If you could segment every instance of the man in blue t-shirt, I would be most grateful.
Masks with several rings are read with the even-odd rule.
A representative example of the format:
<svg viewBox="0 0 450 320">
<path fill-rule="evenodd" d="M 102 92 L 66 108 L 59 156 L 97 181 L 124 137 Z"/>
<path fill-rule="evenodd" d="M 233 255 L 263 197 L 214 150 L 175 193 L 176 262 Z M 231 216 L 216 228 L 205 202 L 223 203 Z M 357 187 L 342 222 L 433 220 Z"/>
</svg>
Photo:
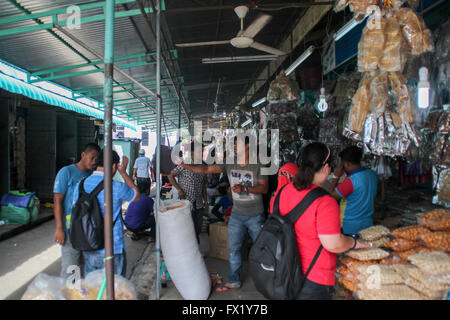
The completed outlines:
<svg viewBox="0 0 450 320">
<path fill-rule="evenodd" d="M 85 177 L 89 176 L 95 164 L 98 155 L 100 151 L 100 147 L 94 143 L 88 143 L 81 154 L 81 159 L 78 163 L 69 165 L 62 168 L 58 173 L 55 179 L 54 188 L 54 214 L 56 225 L 56 229 L 54 237 L 54 241 L 61 245 L 61 262 L 62 266 L 61 273 L 61 277 L 69 277 L 68 266 L 75 265 L 81 268 L 81 251 L 73 249 L 69 239 L 68 232 L 70 225 L 70 221 L 72 209 L 72 200 L 75 186 Z"/>
<path fill-rule="evenodd" d="M 378 177 L 374 171 L 361 166 L 362 150 L 355 146 L 347 148 L 340 153 L 341 163 L 336 169 L 332 181 L 332 194 L 338 201 L 342 198 L 347 198 L 347 203 L 344 212 L 344 216 L 342 228 L 345 235 L 355 235 L 362 230 L 371 227 L 373 224 L 372 216 L 374 212 L 375 197 L 377 193 Z M 338 185 L 339 178 L 345 173 L 348 175 L 345 181 Z"/>
<path fill-rule="evenodd" d="M 146 184 L 139 184 L 138 187 L 140 194 L 140 198 L 138 201 L 130 203 L 126 213 L 124 222 L 127 229 L 133 233 L 131 237 L 132 240 L 138 240 L 143 232 L 145 230 L 151 228 L 148 241 L 151 242 L 155 239 L 155 218 L 153 212 L 154 200 L 148 196 L 150 189 L 150 185 Z"/>
<path fill-rule="evenodd" d="M 122 211 L 122 202 L 127 201 L 131 202 L 138 201 L 140 197 L 140 192 L 126 172 L 129 159 L 125 155 L 119 165 L 120 158 L 117 152 L 113 151 L 112 156 L 112 176 L 119 172 L 125 182 L 113 181 L 112 187 L 113 199 L 113 223 L 114 273 L 126 277 L 126 261 L 125 244 L 123 234 Z M 101 249 L 96 251 L 83 251 L 83 256 L 85 260 L 85 275 L 93 271 L 105 268 L 104 258 L 105 260 L 105 249 Z M 104 155 L 102 150 L 97 158 L 97 169 L 89 177 L 84 180 L 84 189 L 86 193 L 91 193 L 104 179 Z M 104 189 L 96 196 L 99 202 L 102 215 L 104 215 Z M 73 201 L 73 205 L 78 200 L 79 194 L 78 184 L 74 190 Z"/>
</svg>

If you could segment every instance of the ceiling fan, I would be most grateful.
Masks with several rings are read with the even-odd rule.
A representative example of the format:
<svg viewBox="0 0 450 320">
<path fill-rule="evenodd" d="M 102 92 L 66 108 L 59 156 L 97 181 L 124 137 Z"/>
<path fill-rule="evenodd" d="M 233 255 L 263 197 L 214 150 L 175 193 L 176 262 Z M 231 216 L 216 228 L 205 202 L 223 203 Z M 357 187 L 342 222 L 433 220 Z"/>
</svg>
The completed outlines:
<svg viewBox="0 0 450 320">
<path fill-rule="evenodd" d="M 254 22 L 244 30 L 243 25 L 243 21 L 249 10 L 248 6 L 237 6 L 234 10 L 237 15 L 241 20 L 241 28 L 236 36 L 230 40 L 219 41 L 199 42 L 184 43 L 176 44 L 177 47 L 190 47 L 210 45 L 228 44 L 231 43 L 234 47 L 239 48 L 247 48 L 249 47 L 272 54 L 277 56 L 286 55 L 285 52 L 272 47 L 267 46 L 258 42 L 255 42 L 253 38 L 269 23 L 272 18 L 272 16 L 265 14 L 260 15 Z"/>
</svg>

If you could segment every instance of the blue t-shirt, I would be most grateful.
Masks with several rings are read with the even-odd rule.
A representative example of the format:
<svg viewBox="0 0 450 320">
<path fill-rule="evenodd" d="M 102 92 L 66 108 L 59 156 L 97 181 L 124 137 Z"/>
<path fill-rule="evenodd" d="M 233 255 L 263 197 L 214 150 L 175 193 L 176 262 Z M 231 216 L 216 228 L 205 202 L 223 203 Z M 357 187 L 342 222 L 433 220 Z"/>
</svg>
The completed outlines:
<svg viewBox="0 0 450 320">
<path fill-rule="evenodd" d="M 233 202 L 230 201 L 228 195 L 221 197 L 219 201 L 218 201 L 216 205 L 219 205 L 222 209 L 222 214 L 225 215 L 226 211 L 231 207 L 233 206 Z"/>
<path fill-rule="evenodd" d="M 125 248 L 125 245 L 123 235 L 123 223 L 121 218 L 122 214 L 122 201 L 131 201 L 135 198 L 136 194 L 135 190 L 127 186 L 125 183 L 117 181 L 113 181 L 112 190 L 113 188 L 113 221 L 115 221 L 113 232 L 114 254 L 121 254 Z M 104 179 L 104 173 L 100 171 L 94 171 L 92 175 L 85 180 L 84 185 L 85 192 L 89 193 L 93 191 L 98 184 Z M 104 217 L 104 189 L 97 196 L 102 214 Z M 74 204 L 79 197 L 78 184 L 74 192 L 73 198 Z M 97 253 L 101 254 L 105 254 L 105 249 L 97 250 Z"/>
<path fill-rule="evenodd" d="M 150 178 L 149 171 L 149 170 L 151 167 L 151 163 L 150 159 L 144 156 L 141 156 L 137 158 L 135 162 L 134 169 L 137 169 L 136 176 L 138 178 Z"/>
<path fill-rule="evenodd" d="M 349 235 L 353 235 L 364 229 L 372 226 L 373 224 L 372 216 L 374 212 L 375 198 L 377 193 L 378 177 L 375 171 L 362 167 L 349 174 L 348 178 L 340 185 L 335 190 L 340 196 L 347 199 L 347 201 L 344 213 L 343 226 L 343 233 Z"/>
<path fill-rule="evenodd" d="M 74 164 L 62 167 L 56 176 L 53 191 L 54 193 L 65 194 L 64 203 L 63 225 L 66 235 L 68 235 L 68 230 L 70 226 L 70 221 L 73 205 L 73 195 L 76 185 L 85 177 L 90 175 L 90 171 L 86 172 L 81 170 Z"/>
<path fill-rule="evenodd" d="M 153 199 L 149 197 L 145 194 L 141 194 L 139 200 L 135 202 L 130 203 L 127 210 L 125 218 L 125 224 L 127 228 L 136 230 L 142 228 L 143 224 L 144 225 L 153 209 L 154 203 Z"/>
</svg>

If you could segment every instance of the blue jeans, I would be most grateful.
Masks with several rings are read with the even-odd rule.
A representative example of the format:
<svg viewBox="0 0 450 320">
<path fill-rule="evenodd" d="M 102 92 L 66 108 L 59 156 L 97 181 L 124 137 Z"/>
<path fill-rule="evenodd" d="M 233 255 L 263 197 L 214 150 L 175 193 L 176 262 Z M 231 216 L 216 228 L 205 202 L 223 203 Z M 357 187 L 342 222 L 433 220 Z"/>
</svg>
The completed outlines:
<svg viewBox="0 0 450 320">
<path fill-rule="evenodd" d="M 83 251 L 83 255 L 85 260 L 85 275 L 96 270 L 100 270 L 105 268 L 104 258 L 105 258 L 103 253 L 99 253 L 95 251 L 90 252 L 86 251 Z M 124 250 L 121 254 L 114 254 L 114 273 L 118 275 L 122 276 L 126 278 L 126 254 Z"/>
<path fill-rule="evenodd" d="M 263 213 L 256 216 L 250 216 L 242 215 L 232 212 L 230 218 L 228 225 L 228 234 L 229 256 L 230 271 L 229 276 L 229 283 L 240 286 L 242 271 L 242 247 L 248 230 L 251 239 L 254 243 L 262 227 L 264 220 L 264 215 Z"/>
</svg>

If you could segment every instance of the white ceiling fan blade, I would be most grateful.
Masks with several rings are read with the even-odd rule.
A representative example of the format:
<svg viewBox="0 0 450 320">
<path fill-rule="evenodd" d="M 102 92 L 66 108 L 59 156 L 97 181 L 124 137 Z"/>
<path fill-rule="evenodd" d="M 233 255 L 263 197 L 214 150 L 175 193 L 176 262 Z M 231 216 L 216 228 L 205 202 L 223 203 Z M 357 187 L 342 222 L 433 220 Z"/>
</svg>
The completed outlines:
<svg viewBox="0 0 450 320">
<path fill-rule="evenodd" d="M 200 42 L 196 42 L 186 43 L 176 44 L 177 47 L 190 47 L 199 46 L 214 45 L 225 44 L 229 44 L 230 42 L 229 40 L 226 40 L 222 41 L 218 41 Z"/>
<path fill-rule="evenodd" d="M 272 47 L 267 46 L 263 44 L 257 42 L 253 42 L 250 46 L 251 47 L 258 50 L 266 52 L 272 54 L 281 56 L 282 55 L 286 55 L 286 53 L 282 51 Z"/>
<path fill-rule="evenodd" d="M 260 16 L 243 32 L 242 36 L 252 38 L 263 29 L 265 25 L 269 23 L 272 18 L 272 16 L 265 14 L 264 14 Z"/>
</svg>

